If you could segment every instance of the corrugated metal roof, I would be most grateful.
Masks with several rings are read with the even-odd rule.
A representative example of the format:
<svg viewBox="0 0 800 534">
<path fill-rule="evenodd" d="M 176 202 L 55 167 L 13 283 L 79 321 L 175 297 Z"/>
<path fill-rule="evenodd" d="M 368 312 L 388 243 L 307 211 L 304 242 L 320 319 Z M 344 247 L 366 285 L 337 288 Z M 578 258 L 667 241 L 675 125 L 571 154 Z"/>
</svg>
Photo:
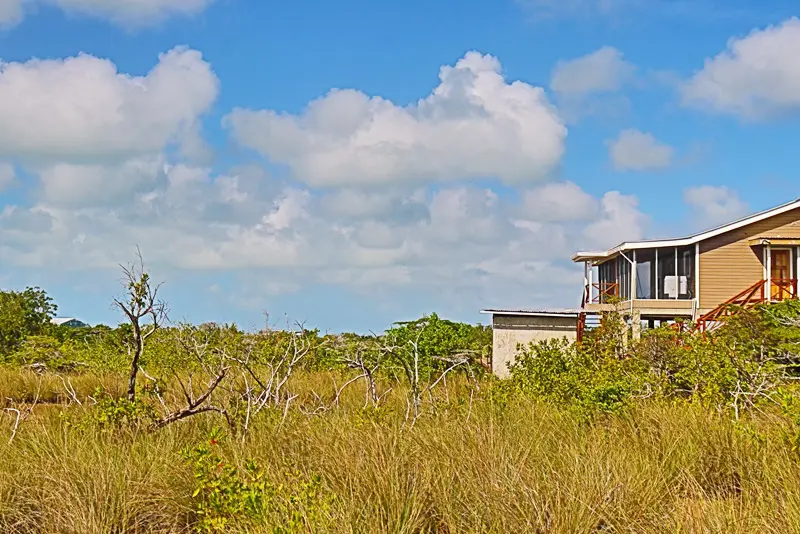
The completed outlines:
<svg viewBox="0 0 800 534">
<path fill-rule="evenodd" d="M 577 317 L 582 311 L 578 309 L 566 309 L 562 308 L 558 309 L 554 308 L 555 309 L 489 309 L 481 310 L 481 313 L 497 315 L 509 315 L 532 316 L 548 316 Z"/>
</svg>

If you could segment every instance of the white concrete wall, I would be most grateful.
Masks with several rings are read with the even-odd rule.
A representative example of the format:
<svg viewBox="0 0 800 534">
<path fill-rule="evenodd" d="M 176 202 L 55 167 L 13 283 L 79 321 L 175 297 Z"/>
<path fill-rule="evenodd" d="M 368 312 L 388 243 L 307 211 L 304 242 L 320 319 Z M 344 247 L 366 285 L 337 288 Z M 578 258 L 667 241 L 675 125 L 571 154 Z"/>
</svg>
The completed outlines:
<svg viewBox="0 0 800 534">
<path fill-rule="evenodd" d="M 509 377 L 508 365 L 516 359 L 518 343 L 525 345 L 531 342 L 565 337 L 572 342 L 577 339 L 577 317 L 558 317 L 493 315 L 493 324 L 492 373 L 501 378 Z"/>
</svg>

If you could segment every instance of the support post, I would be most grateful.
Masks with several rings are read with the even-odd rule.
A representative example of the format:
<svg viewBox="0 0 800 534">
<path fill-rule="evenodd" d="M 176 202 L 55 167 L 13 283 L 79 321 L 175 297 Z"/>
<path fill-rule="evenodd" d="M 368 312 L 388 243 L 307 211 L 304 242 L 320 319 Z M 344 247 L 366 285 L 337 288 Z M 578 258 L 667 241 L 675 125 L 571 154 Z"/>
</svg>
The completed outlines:
<svg viewBox="0 0 800 534">
<path fill-rule="evenodd" d="M 642 330 L 641 319 L 641 311 L 637 310 L 634 310 L 631 317 L 631 324 L 632 340 L 637 341 L 641 339 Z"/>
<path fill-rule="evenodd" d="M 771 302 L 772 298 L 771 293 L 771 271 L 772 267 L 771 250 L 771 246 L 768 242 L 764 247 L 765 261 L 765 279 L 764 298 L 767 302 Z"/>
</svg>

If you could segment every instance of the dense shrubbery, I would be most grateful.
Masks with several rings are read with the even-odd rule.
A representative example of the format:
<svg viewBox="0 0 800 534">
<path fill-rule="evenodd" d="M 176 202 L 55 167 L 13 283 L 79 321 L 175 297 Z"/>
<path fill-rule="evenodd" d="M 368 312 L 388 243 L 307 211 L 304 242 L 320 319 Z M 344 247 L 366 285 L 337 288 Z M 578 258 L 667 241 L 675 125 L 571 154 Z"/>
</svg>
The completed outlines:
<svg viewBox="0 0 800 534">
<path fill-rule="evenodd" d="M 296 325 L 247 333 L 233 325 L 158 325 L 147 338 L 141 335 L 151 323 L 77 329 L 56 328 L 49 323 L 56 306 L 42 290 L 0 293 L 0 393 L 9 430 L 0 452 L 0 530 L 7 532 L 294 532 L 301 531 L 482 532 L 523 531 L 542 532 L 719 530 L 749 532 L 790 531 L 799 526 L 800 490 L 800 399 L 793 386 L 800 344 L 800 303 L 791 301 L 740 312 L 722 329 L 704 337 L 665 327 L 647 332 L 635 343 L 612 317 L 578 346 L 561 339 L 523 347 L 507 381 L 497 381 L 482 370 L 491 348 L 491 329 L 447 321 L 435 315 L 394 325 L 380 335 L 325 334 Z M 130 396 L 127 381 L 139 346 L 134 398 Z"/>
<path fill-rule="evenodd" d="M 522 350 L 517 362 L 512 366 L 509 386 L 522 393 L 591 411 L 615 412 L 623 408 L 634 398 L 686 399 L 717 408 L 731 408 L 737 417 L 741 410 L 764 404 L 780 405 L 779 397 L 795 376 L 800 355 L 800 304 L 795 300 L 767 305 L 735 314 L 722 329 L 706 336 L 690 333 L 679 333 L 669 326 L 646 331 L 638 342 L 624 343 L 625 332 L 606 325 L 580 346 L 559 341 L 534 344 Z M 611 317 L 607 324 L 620 324 Z"/>
</svg>

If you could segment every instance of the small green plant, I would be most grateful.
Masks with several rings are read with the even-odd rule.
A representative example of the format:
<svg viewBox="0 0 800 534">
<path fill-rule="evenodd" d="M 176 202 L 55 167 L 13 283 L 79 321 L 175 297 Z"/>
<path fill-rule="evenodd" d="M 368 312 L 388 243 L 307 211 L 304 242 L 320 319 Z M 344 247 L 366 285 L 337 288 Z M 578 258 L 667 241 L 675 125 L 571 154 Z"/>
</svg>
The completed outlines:
<svg viewBox="0 0 800 534">
<path fill-rule="evenodd" d="M 192 497 L 194 501 L 194 510 L 198 518 L 197 529 L 201 532 L 221 532 L 237 521 L 257 522 L 263 518 L 275 492 L 274 488 L 264 479 L 263 473 L 253 460 L 246 461 L 242 470 L 222 459 L 219 448 L 226 436 L 218 429 L 214 429 L 206 442 L 183 451 L 183 458 L 192 464 L 196 485 Z"/>
<path fill-rule="evenodd" d="M 778 395 L 782 413 L 789 423 L 789 427 L 784 433 L 785 441 L 793 453 L 800 455 L 800 399 L 785 390 L 779 390 Z"/>
<path fill-rule="evenodd" d="M 104 431 L 127 430 L 138 430 L 149 425 L 156 419 L 155 411 L 150 405 L 140 400 L 131 401 L 125 398 L 117 398 L 108 394 L 101 388 L 97 388 L 93 396 L 97 402 L 91 411 L 88 419 L 84 424 L 98 426 Z"/>
<path fill-rule="evenodd" d="M 192 465 L 196 485 L 192 495 L 197 522 L 196 529 L 204 533 L 226 532 L 238 527 L 271 526 L 272 532 L 281 534 L 302 531 L 310 525 L 323 525 L 330 522 L 333 499 L 322 491 L 322 479 L 317 474 L 305 479 L 297 472 L 290 476 L 291 485 L 275 485 L 266 478 L 264 471 L 255 460 L 248 459 L 239 467 L 223 458 L 222 447 L 227 438 L 221 430 L 215 428 L 207 441 L 182 451 L 183 458 Z"/>
</svg>

